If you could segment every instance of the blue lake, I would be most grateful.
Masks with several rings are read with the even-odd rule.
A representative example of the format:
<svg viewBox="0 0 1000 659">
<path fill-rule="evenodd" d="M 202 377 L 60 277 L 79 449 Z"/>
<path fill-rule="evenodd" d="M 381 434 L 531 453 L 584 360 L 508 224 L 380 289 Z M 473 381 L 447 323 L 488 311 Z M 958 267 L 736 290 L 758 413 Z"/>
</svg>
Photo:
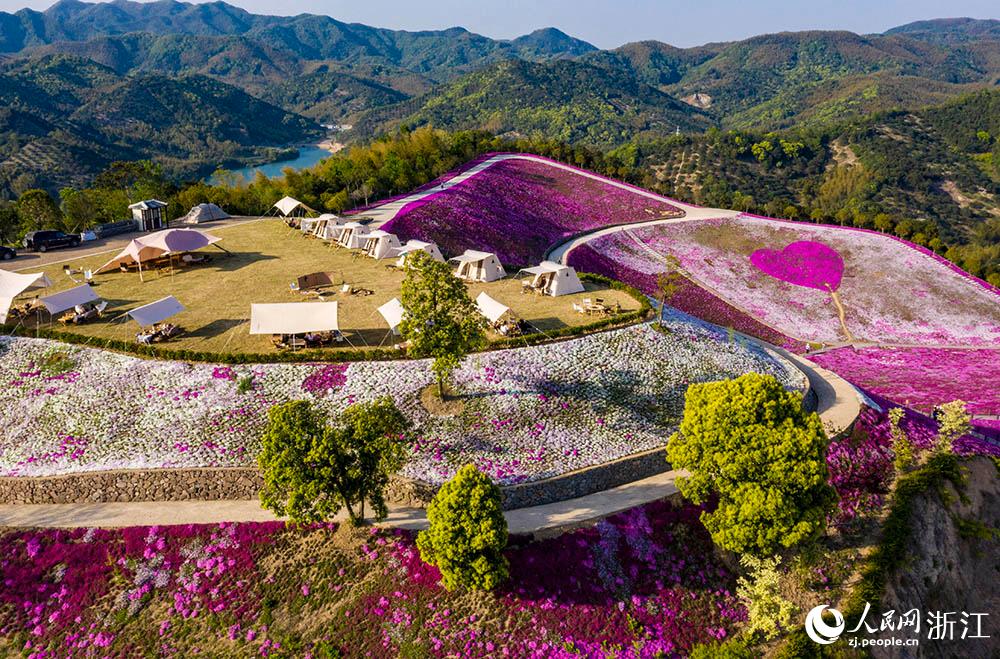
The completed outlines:
<svg viewBox="0 0 1000 659">
<path fill-rule="evenodd" d="M 299 154 L 297 158 L 233 170 L 229 171 L 250 181 L 256 176 L 258 170 L 269 177 L 282 176 L 282 170 L 289 167 L 296 170 L 304 169 L 314 165 L 331 154 L 328 150 L 313 146 L 298 147 Z M 209 184 L 214 181 L 214 176 L 208 179 Z"/>
</svg>

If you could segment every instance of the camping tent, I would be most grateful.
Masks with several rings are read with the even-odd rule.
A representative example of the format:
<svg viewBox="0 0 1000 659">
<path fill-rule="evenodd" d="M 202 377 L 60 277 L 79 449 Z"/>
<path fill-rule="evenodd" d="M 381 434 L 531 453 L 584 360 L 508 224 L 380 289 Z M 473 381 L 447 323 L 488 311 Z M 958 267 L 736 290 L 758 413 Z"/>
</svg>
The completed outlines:
<svg viewBox="0 0 1000 659">
<path fill-rule="evenodd" d="M 523 269 L 519 272 L 533 276 L 529 286 L 545 295 L 558 296 L 581 292 L 585 290 L 576 273 L 575 268 L 550 261 L 544 261 L 537 266 Z"/>
<path fill-rule="evenodd" d="M 369 232 L 367 227 L 356 222 L 350 222 L 343 225 L 338 241 L 341 246 L 353 249 L 359 249 L 363 248 Z"/>
<path fill-rule="evenodd" d="M 251 304 L 250 334 L 265 334 L 280 335 L 339 330 L 338 321 L 338 302 L 300 303 Z"/>
<path fill-rule="evenodd" d="M 180 218 L 180 221 L 185 224 L 197 224 L 210 221 L 230 218 L 230 215 L 226 213 L 218 206 L 212 203 L 202 203 L 193 207 L 184 217 Z"/>
<path fill-rule="evenodd" d="M 97 273 L 109 272 L 122 266 L 138 263 L 141 271 L 142 263 L 167 255 L 193 251 L 219 242 L 221 239 L 210 234 L 192 229 L 169 229 L 134 239 L 117 255 L 99 269 Z"/>
<path fill-rule="evenodd" d="M 100 301 L 100 298 L 89 284 L 83 284 L 64 291 L 47 296 L 39 298 L 38 302 L 43 306 L 52 317 L 66 310 L 72 309 L 78 305 L 83 305 L 88 303 Z"/>
<path fill-rule="evenodd" d="M 365 240 L 365 254 L 376 259 L 393 258 L 398 254 L 401 247 L 398 237 L 394 234 L 379 230 L 375 230 L 368 234 Z"/>
<path fill-rule="evenodd" d="M 154 325 L 185 310 L 178 300 L 173 296 L 168 296 L 154 302 L 133 309 L 126 314 L 131 317 L 142 327 L 146 327 Z"/>
<path fill-rule="evenodd" d="M 490 296 L 486 292 L 481 292 L 478 296 L 475 301 L 480 313 L 488 319 L 491 323 L 495 323 L 502 319 L 507 314 L 511 312 L 510 308 Z"/>
<path fill-rule="evenodd" d="M 275 214 L 284 217 L 301 217 L 311 213 L 317 212 L 303 203 L 289 196 L 285 196 L 273 205 L 269 211 L 269 214 Z"/>
<path fill-rule="evenodd" d="M 418 251 L 423 251 L 429 254 L 431 258 L 437 261 L 445 261 L 438 247 L 435 243 L 411 239 L 399 249 L 396 265 L 401 268 L 405 266 L 406 256 L 411 253 Z"/>
<path fill-rule="evenodd" d="M 26 291 L 48 287 L 53 284 L 44 273 L 21 274 L 0 270 L 0 323 L 5 323 L 11 306 L 15 298 Z"/>
<path fill-rule="evenodd" d="M 391 333 L 399 335 L 398 327 L 405 315 L 405 310 L 398 298 L 394 298 L 381 306 L 377 309 L 378 313 L 383 317 L 389 326 Z"/>
<path fill-rule="evenodd" d="M 339 238 L 341 230 L 340 225 L 343 220 L 338 216 L 331 214 L 323 214 L 312 223 L 311 233 L 317 237 L 324 240 L 335 240 Z"/>
<path fill-rule="evenodd" d="M 505 277 L 506 273 L 495 254 L 471 250 L 467 250 L 461 255 L 448 260 L 452 262 L 456 262 L 458 266 L 455 273 L 459 278 L 474 281 L 491 282 Z"/>
</svg>

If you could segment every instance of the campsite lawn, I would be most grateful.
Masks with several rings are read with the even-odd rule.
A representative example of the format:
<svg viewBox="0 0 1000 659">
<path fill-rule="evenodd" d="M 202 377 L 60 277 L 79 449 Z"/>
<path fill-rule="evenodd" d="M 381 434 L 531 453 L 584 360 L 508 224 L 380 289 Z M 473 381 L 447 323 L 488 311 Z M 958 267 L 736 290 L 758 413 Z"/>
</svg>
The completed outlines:
<svg viewBox="0 0 1000 659">
<path fill-rule="evenodd" d="M 288 286 L 300 276 L 315 272 L 333 272 L 335 281 L 374 291 L 368 297 L 335 292 L 324 299 L 339 302 L 339 326 L 354 347 L 388 345 L 394 342 L 376 309 L 399 293 L 403 273 L 388 266 L 395 260 L 375 261 L 356 252 L 333 247 L 286 227 L 280 220 L 269 219 L 226 227 L 204 226 L 200 228 L 219 237 L 228 254 L 212 247 L 202 250 L 213 257 L 208 264 L 144 273 L 142 282 L 136 272 L 97 274 L 95 292 L 110 303 L 103 320 L 64 329 L 86 336 L 128 340 L 139 330 L 131 319 L 118 320 L 125 311 L 169 295 L 175 296 L 187 309 L 170 320 L 185 329 L 184 334 L 163 345 L 171 348 L 215 352 L 273 352 L 269 337 L 249 335 L 250 303 L 294 302 L 308 299 Z M 639 309 L 639 303 L 626 293 L 586 281 L 587 292 L 555 298 L 521 294 L 520 280 L 512 278 L 486 284 L 469 284 L 469 292 L 474 299 L 483 289 L 541 332 L 592 323 L 596 318 L 575 313 L 572 306 L 586 297 L 602 297 L 610 306 L 619 303 L 624 311 Z M 75 286 L 59 264 L 43 268 L 55 285 L 43 293 L 50 294 Z M 114 255 L 102 254 L 69 262 L 75 270 L 97 269 Z M 53 322 L 52 326 L 63 330 L 61 323 Z M 344 348 L 329 348 L 332 353 Z"/>
</svg>

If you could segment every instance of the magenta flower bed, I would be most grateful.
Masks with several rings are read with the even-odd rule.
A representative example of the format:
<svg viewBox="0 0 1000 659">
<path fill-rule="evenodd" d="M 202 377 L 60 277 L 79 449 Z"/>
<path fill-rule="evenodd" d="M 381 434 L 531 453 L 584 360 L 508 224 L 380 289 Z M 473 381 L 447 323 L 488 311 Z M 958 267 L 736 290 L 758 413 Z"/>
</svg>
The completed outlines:
<svg viewBox="0 0 1000 659">
<path fill-rule="evenodd" d="M 756 337 L 800 354 L 808 348 L 806 344 L 786 336 L 751 317 L 686 278 L 669 302 L 671 306 L 697 318 Z M 615 253 L 597 249 L 585 243 L 569 253 L 568 263 L 579 271 L 600 274 L 626 283 L 651 296 L 657 297 L 656 274 L 646 272 L 636 266 L 634 261 L 617 257 Z"/>
<path fill-rule="evenodd" d="M 936 405 L 959 399 L 968 403 L 968 409 L 973 415 L 996 416 L 1000 413 L 1000 350 L 984 349 L 876 348 L 841 348 L 810 356 L 813 361 L 835 372 L 856 385 L 876 393 L 897 403 L 929 414 Z"/>
<path fill-rule="evenodd" d="M 371 530 L 346 539 L 331 524 L 291 530 L 278 523 L 133 528 L 121 530 L 58 530 L 13 532 L 0 536 L 0 562 L 5 582 L 0 598 L 0 635 L 30 656 L 189 656 L 200 651 L 216 656 L 326 656 L 332 650 L 350 656 L 461 656 L 602 657 L 607 655 L 637 657 L 682 654 L 695 643 L 727 637 L 746 614 L 733 596 L 733 577 L 715 561 L 710 538 L 698 520 L 702 508 L 658 502 L 611 517 L 594 527 L 508 550 L 512 579 L 500 593 L 477 599 L 441 589 L 438 570 L 421 562 L 409 532 Z"/>
<path fill-rule="evenodd" d="M 502 263 L 524 265 L 539 262 L 550 247 L 573 235 L 611 225 L 632 223 L 682 215 L 680 209 L 663 199 L 645 195 L 636 189 L 619 187 L 609 181 L 533 160 L 514 159 L 498 162 L 456 186 L 411 203 L 381 228 L 405 239 L 414 238 L 436 242 L 447 256 L 459 254 L 469 248 L 497 253 Z"/>
</svg>

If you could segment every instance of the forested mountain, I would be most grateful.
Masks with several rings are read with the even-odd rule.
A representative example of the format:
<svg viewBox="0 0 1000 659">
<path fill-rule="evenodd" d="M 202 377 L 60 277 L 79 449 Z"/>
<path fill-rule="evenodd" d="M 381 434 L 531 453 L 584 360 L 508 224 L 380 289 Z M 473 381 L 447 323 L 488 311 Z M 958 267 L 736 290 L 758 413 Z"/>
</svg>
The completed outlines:
<svg viewBox="0 0 1000 659">
<path fill-rule="evenodd" d="M 113 161 L 155 158 L 174 176 L 214 167 L 221 161 L 260 156 L 262 144 L 278 146 L 320 135 L 319 126 L 306 118 L 285 111 L 229 85 L 204 76 L 167 77 L 151 73 L 123 78 L 111 69 L 87 60 L 63 56 L 49 56 L 12 64 L 0 73 L 0 191 L 9 195 L 33 186 L 57 187 L 69 184 L 82 184 Z"/>
<path fill-rule="evenodd" d="M 946 18 L 914 22 L 893 28 L 884 33 L 888 35 L 898 35 L 925 40 L 938 43 L 958 43 L 988 40 L 1000 40 L 1000 20 L 988 19 L 984 20 L 968 18 Z"/>
</svg>

